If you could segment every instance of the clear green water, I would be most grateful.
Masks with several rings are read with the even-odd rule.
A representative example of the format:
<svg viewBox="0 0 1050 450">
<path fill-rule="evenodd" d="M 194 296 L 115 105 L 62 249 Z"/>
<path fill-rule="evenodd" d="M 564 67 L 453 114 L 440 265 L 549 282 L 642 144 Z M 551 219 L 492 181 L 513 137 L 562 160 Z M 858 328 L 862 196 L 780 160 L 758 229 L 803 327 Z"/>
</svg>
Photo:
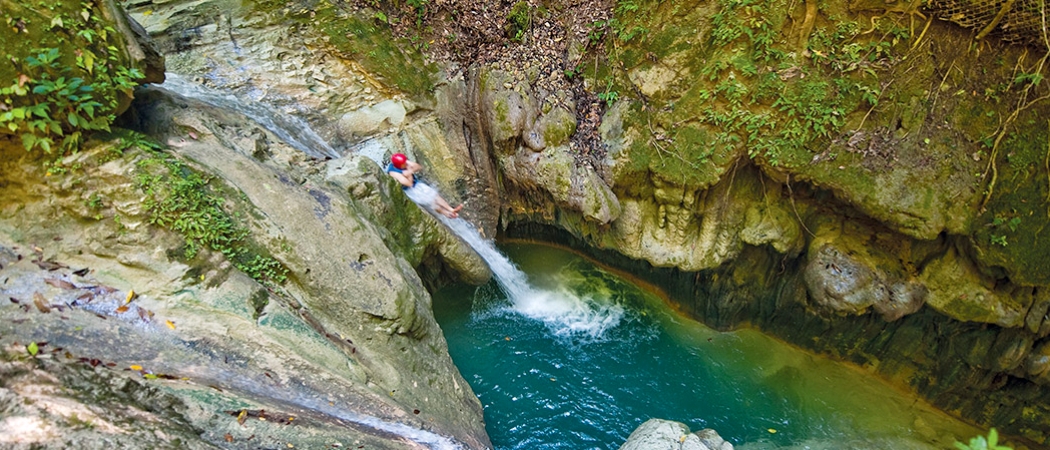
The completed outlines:
<svg viewBox="0 0 1050 450">
<path fill-rule="evenodd" d="M 538 304 L 511 303 L 494 283 L 479 288 L 460 284 L 448 287 L 434 294 L 434 310 L 449 343 L 453 359 L 484 405 L 486 427 L 497 449 L 617 449 L 637 426 L 651 417 L 682 421 L 695 430 L 712 427 L 739 449 L 944 449 L 979 432 L 854 369 L 802 352 L 753 331 L 717 332 L 675 313 L 660 298 L 568 252 L 542 246 L 514 244 L 502 248 L 528 276 L 532 285 L 549 294 Z"/>
</svg>

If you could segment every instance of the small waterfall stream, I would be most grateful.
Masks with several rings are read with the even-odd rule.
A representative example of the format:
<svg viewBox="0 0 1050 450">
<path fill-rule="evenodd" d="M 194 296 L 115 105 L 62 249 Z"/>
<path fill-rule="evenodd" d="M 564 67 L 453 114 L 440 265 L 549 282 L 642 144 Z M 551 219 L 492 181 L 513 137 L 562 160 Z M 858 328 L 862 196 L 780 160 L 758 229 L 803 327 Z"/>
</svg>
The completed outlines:
<svg viewBox="0 0 1050 450">
<path fill-rule="evenodd" d="M 289 145 L 312 157 L 320 159 L 341 157 L 340 153 L 332 147 L 323 139 L 304 121 L 294 116 L 280 113 L 270 105 L 263 103 L 243 100 L 231 94 L 208 88 L 181 75 L 173 73 L 165 73 L 166 81 L 158 87 L 188 98 L 194 99 L 215 107 L 238 112 L 248 117 L 275 135 Z"/>
<path fill-rule="evenodd" d="M 553 334 L 561 336 L 583 335 L 592 338 L 601 338 L 606 331 L 618 325 L 624 313 L 622 306 L 602 301 L 567 290 L 546 290 L 533 287 L 525 274 L 497 249 L 492 241 L 484 238 L 470 223 L 461 218 L 452 219 L 436 214 L 440 221 L 469 246 L 487 263 L 494 277 L 511 302 L 509 309 L 530 318 L 543 322 Z M 406 194 L 419 204 L 426 205 L 425 199 L 419 199 L 413 189 L 407 189 Z"/>
</svg>

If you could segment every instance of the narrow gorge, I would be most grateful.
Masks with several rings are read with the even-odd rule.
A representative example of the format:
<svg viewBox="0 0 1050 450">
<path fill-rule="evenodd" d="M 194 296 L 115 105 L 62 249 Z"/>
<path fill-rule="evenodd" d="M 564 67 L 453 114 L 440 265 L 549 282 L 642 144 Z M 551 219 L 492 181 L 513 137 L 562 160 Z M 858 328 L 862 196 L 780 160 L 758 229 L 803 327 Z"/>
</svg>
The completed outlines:
<svg viewBox="0 0 1050 450">
<path fill-rule="evenodd" d="M 876 377 L 980 430 L 997 429 L 1014 449 L 1050 447 L 1050 200 L 1050 44 L 1045 1 L 1033 0 L 989 2 L 828 0 L 535 0 L 488 2 L 472 0 L 160 0 L 63 2 L 0 0 L 6 25 L 0 35 L 8 60 L 0 71 L 0 347 L 0 446 L 7 448 L 512 448 L 489 437 L 486 409 L 435 318 L 433 295 L 450 286 L 489 286 L 494 269 L 441 220 L 411 202 L 383 170 L 392 153 L 407 153 L 482 237 L 503 242 L 534 242 L 568 249 L 642 284 L 679 314 L 723 333 L 749 329 Z M 699 448 L 723 449 L 719 435 L 671 422 L 647 422 L 642 431 Z M 630 440 L 623 448 L 666 448 Z"/>
</svg>

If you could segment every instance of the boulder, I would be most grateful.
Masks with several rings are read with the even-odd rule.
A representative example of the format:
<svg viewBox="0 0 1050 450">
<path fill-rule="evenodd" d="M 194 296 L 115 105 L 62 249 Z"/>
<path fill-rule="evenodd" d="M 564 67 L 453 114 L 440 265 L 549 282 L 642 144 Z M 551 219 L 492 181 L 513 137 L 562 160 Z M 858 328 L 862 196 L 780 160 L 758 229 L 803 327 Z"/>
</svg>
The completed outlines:
<svg viewBox="0 0 1050 450">
<path fill-rule="evenodd" d="M 733 445 L 723 439 L 713 429 L 705 429 L 691 434 L 689 427 L 683 423 L 659 419 L 650 419 L 642 424 L 632 432 L 625 443 L 621 446 L 619 450 L 733 450 Z"/>
<path fill-rule="evenodd" d="M 887 321 L 893 321 L 919 310 L 926 299 L 926 288 L 919 284 L 890 279 L 887 275 L 858 260 L 832 245 L 826 244 L 810 255 L 803 274 L 808 290 L 810 299 L 820 308 L 840 314 L 863 315 L 871 306 Z"/>
<path fill-rule="evenodd" d="M 337 133 L 342 139 L 352 142 L 363 137 L 368 136 L 401 126 L 405 119 L 407 111 L 403 104 L 394 100 L 386 100 L 379 103 L 354 110 L 344 114 L 337 123 Z"/>
</svg>

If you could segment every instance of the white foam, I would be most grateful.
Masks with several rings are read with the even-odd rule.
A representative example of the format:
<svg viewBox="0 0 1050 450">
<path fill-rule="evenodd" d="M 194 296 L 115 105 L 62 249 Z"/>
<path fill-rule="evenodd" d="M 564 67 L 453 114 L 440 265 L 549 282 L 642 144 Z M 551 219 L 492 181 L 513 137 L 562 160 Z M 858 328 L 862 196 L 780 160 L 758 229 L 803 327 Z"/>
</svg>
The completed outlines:
<svg viewBox="0 0 1050 450">
<path fill-rule="evenodd" d="M 624 309 L 619 305 L 588 297 L 580 297 L 574 293 L 563 290 L 557 292 L 549 291 L 533 290 L 525 295 L 512 299 L 512 309 L 527 317 L 544 322 L 555 335 L 562 336 L 584 335 L 593 338 L 599 338 L 608 330 L 619 324 L 624 314 Z"/>
<path fill-rule="evenodd" d="M 528 283 L 526 274 L 519 269 L 496 248 L 492 241 L 485 239 L 467 222 L 461 219 L 450 219 L 442 217 L 440 219 L 458 236 L 471 247 L 486 261 L 498 283 L 511 302 L 510 310 L 529 318 L 543 322 L 556 336 L 587 336 L 591 338 L 599 338 L 608 330 L 619 324 L 624 314 L 624 310 L 621 306 L 609 303 L 608 298 L 598 298 L 579 295 L 564 288 L 553 290 L 543 290 L 535 288 Z"/>
</svg>

